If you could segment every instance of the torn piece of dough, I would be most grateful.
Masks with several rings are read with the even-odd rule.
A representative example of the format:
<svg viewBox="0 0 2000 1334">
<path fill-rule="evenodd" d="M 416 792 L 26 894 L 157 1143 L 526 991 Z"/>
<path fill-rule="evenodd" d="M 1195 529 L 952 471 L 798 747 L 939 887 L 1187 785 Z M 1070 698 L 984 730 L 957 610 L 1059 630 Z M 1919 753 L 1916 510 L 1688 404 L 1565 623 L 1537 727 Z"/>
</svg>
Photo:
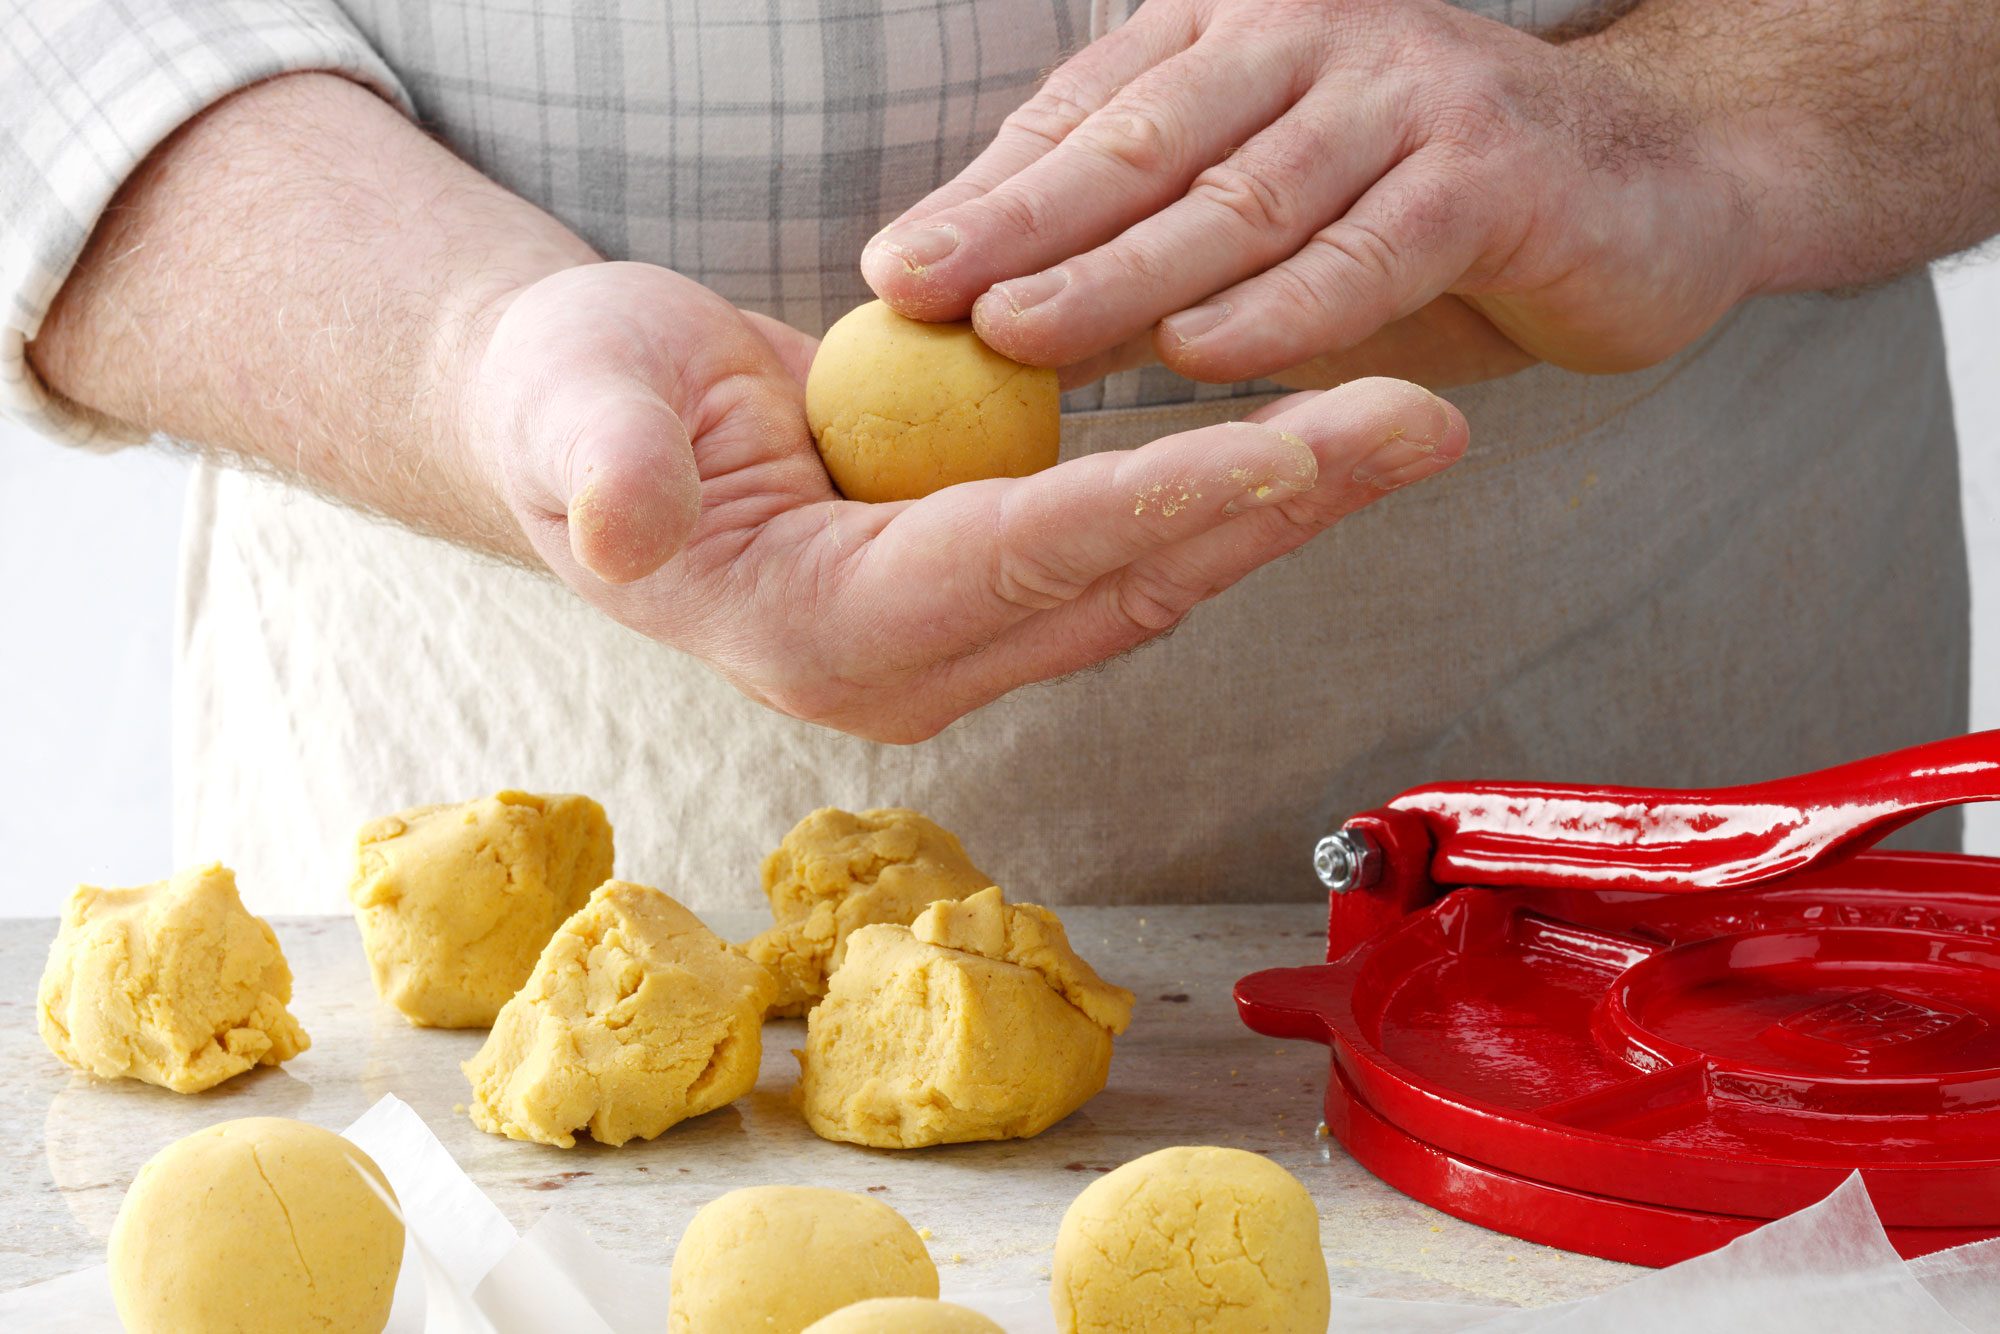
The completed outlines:
<svg viewBox="0 0 2000 1334">
<path fill-rule="evenodd" d="M 308 1049 L 311 1041 L 288 1009 L 293 978 L 271 927 L 244 908 L 231 871 L 213 863 L 147 886 L 120 890 L 81 885 L 71 896 L 39 986 L 38 1025 L 49 1050 L 71 1066 L 103 1078 L 134 1078 L 182 1093 L 201 1092 L 260 1064 L 274 1066 Z"/>
<path fill-rule="evenodd" d="M 121 1321 L 129 1334 L 207 1334 L 223 1330 L 324 1331 L 328 1334 L 377 1334 L 385 1327 L 403 1257 L 405 1228 L 390 1203 L 395 1197 L 381 1171 L 364 1152 L 340 1136 L 310 1124 L 278 1118 L 250 1118 L 216 1124 L 173 1143 L 144 1164 L 127 1194 L 109 1240 L 109 1280 Z"/>
<path fill-rule="evenodd" d="M 1296 1178 L 1261 1155 L 1233 1148 L 1173 1147 L 1132 1160 L 1092 1183 L 1073 1201 L 1060 1226 L 1053 1260 L 1051 1298 L 1061 1334 L 1324 1334 L 1330 1317 L 1330 1289 L 1314 1202 Z"/>
<path fill-rule="evenodd" d="M 908 1147 L 1033 1136 L 1066 1117 L 1102 1089 L 1108 1076 L 1113 1038 L 1130 1023 L 1132 993 L 1105 982 L 1074 952 L 1056 915 L 1037 905 L 1008 905 L 996 886 L 965 899 L 935 903 L 909 927 L 869 926 L 854 933 L 825 998 L 809 1017 L 806 1051 L 800 1053 L 804 1115 L 814 1131 L 825 1138 L 882 1147 Z"/>
<path fill-rule="evenodd" d="M 569 1148 L 580 1128 L 608 1146 L 656 1136 L 678 1122 L 725 1105 L 754 1086 L 761 1058 L 760 1024 L 774 987 L 768 972 L 709 930 L 693 914 L 658 889 L 610 880 L 555 932 L 523 988 L 503 1007 L 484 1046 L 463 1068 L 472 1085 L 471 1119 L 487 1132 Z"/>
<path fill-rule="evenodd" d="M 962 898 L 995 883 L 972 863 L 955 836 L 920 813 L 899 807 L 853 812 L 824 807 L 801 820 L 763 862 L 762 881 L 776 924 L 744 945 L 747 953 L 777 976 L 779 989 L 772 1011 L 773 1017 L 803 1015 L 825 994 L 827 977 L 843 960 L 847 936 L 862 926 L 880 923 L 907 925 L 936 900 Z"/>
<path fill-rule="evenodd" d="M 359 831 L 356 872 L 350 892 L 376 988 L 382 997 L 419 1027 L 486 1027 L 522 984 L 551 935 L 613 872 L 613 832 L 599 803 L 587 797 L 503 791 L 493 796 L 460 804 L 419 807 L 371 822 Z"/>
<path fill-rule="evenodd" d="M 937 1297 L 938 1274 L 921 1238 L 895 1209 L 867 1196 L 815 1186 L 754 1186 L 730 1192 L 704 1206 L 689 1223 L 675 1251 L 670 1274 L 669 1327 L 672 1334 L 799 1334 L 819 1318 L 863 1300 L 880 1297 Z"/>
</svg>

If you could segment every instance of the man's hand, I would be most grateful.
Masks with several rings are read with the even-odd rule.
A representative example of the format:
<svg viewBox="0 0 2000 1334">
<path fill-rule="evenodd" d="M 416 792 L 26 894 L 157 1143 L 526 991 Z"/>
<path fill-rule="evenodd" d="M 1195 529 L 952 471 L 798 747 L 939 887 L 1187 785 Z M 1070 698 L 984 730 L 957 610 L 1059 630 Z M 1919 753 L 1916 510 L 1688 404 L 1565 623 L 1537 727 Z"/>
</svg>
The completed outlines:
<svg viewBox="0 0 2000 1334">
<path fill-rule="evenodd" d="M 511 297 L 458 383 L 470 466 L 491 476 L 537 555 L 584 597 L 624 623 L 703 658 L 746 694 L 794 715 L 881 740 L 918 740 L 1012 688 L 1093 665 L 1171 629 L 1192 607 L 1361 506 L 1447 465 L 1465 445 L 1464 421 L 1444 403 L 1407 384 L 1374 380 L 1280 404 L 1263 425 L 1237 423 L 1184 433 L 1135 451 L 1087 456 L 1028 478 L 960 485 L 915 502 L 872 506 L 838 499 L 805 431 L 800 383 L 811 341 L 782 326 L 744 316 L 695 283 L 658 267 L 631 263 L 586 265 L 544 278 Z"/>
<path fill-rule="evenodd" d="M 958 178 L 914 206 L 869 246 L 863 273 L 891 306 L 918 319 L 972 318 L 988 343 L 1029 364 L 1113 369 L 1145 346 L 1181 374 L 1217 382 L 1261 376 L 1314 385 L 1379 371 L 1444 385 L 1505 374 L 1538 358 L 1583 371 L 1627 370 L 1670 356 L 1747 294 L 1873 280 L 2000 228 L 1994 104 L 2000 23 L 1992 6 L 1954 0 L 1914 16 L 1877 1 L 1804 7 L 1767 0 L 1651 0 L 1600 35 L 1560 46 L 1431 0 L 1151 0 L 1126 24 L 1065 63 Z"/>
</svg>

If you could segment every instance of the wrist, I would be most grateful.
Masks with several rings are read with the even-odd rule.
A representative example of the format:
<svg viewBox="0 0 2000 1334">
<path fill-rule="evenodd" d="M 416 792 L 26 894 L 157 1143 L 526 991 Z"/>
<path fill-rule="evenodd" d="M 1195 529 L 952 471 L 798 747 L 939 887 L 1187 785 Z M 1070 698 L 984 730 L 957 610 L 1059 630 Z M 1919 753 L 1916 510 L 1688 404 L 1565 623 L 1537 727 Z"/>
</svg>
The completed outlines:
<svg viewBox="0 0 2000 1334">
<path fill-rule="evenodd" d="M 494 331 L 519 295 L 552 274 L 600 260 L 580 239 L 556 229 L 561 235 L 532 239 L 503 256 L 482 255 L 482 262 L 446 275 L 440 286 L 426 370 L 432 414 L 431 444 L 439 470 L 463 502 L 479 545 L 512 559 L 541 566 L 527 532 L 526 520 L 513 502 L 503 461 L 496 453 L 506 439 L 492 424 L 482 370 Z"/>
</svg>

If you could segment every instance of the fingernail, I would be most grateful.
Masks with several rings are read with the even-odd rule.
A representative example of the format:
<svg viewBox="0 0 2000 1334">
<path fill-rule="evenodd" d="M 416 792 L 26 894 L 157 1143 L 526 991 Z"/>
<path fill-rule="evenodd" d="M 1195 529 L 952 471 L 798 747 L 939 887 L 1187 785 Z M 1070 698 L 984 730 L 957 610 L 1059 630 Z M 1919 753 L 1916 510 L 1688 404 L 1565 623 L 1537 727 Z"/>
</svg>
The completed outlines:
<svg viewBox="0 0 2000 1334">
<path fill-rule="evenodd" d="M 1048 300 L 1065 289 L 1069 281 L 1066 271 L 1060 268 L 1006 282 L 993 290 L 1005 299 L 1012 315 L 1018 316 L 1023 312 Z"/>
<path fill-rule="evenodd" d="M 866 248 L 896 255 L 912 273 L 948 258 L 959 245 L 961 236 L 955 227 L 946 224 L 914 228 L 879 234 Z"/>
<path fill-rule="evenodd" d="M 1437 471 L 1436 453 L 1439 441 L 1450 427 L 1450 411 L 1442 400 L 1417 386 L 1410 385 L 1411 394 L 1422 396 L 1404 415 L 1405 419 L 1352 470 L 1351 476 L 1354 481 L 1385 491 L 1393 490 Z"/>
<path fill-rule="evenodd" d="M 1232 311 L 1229 303 L 1212 303 L 1195 307 L 1178 313 L 1162 321 L 1163 327 L 1181 343 L 1185 344 L 1207 334 L 1225 320 Z"/>
</svg>

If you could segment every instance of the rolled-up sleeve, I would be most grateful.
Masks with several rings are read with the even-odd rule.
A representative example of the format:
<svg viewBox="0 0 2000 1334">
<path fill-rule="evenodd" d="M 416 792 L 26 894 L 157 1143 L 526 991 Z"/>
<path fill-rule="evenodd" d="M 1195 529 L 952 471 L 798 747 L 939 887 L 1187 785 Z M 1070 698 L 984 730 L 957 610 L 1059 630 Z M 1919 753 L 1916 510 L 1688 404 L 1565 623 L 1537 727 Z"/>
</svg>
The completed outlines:
<svg viewBox="0 0 2000 1334">
<path fill-rule="evenodd" d="M 0 0 L 0 411 L 47 435 L 87 447 L 108 450 L 139 438 L 67 405 L 36 378 L 26 351 L 108 203 L 139 163 L 174 130 L 228 94 L 281 73 L 315 70 L 344 73 L 409 111 L 408 97 L 386 65 L 331 0 Z"/>
</svg>

